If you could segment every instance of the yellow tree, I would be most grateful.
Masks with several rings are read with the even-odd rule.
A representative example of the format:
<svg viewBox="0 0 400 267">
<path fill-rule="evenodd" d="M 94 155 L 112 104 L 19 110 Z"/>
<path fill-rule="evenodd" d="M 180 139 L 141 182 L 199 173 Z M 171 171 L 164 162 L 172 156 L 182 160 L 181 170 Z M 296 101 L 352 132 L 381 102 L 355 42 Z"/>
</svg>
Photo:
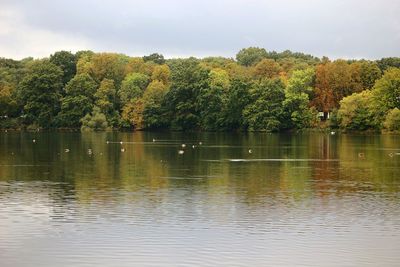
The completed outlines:
<svg viewBox="0 0 400 267">
<path fill-rule="evenodd" d="M 156 66 L 155 66 L 152 73 L 151 78 L 153 81 L 157 80 L 162 82 L 163 84 L 167 85 L 169 84 L 170 76 L 170 72 L 171 74 L 169 67 L 166 65 L 158 65 Z"/>
<path fill-rule="evenodd" d="M 143 114 L 144 108 L 143 99 L 141 98 L 137 98 L 133 99 L 123 107 L 122 112 L 122 119 L 135 129 L 142 129 L 143 127 Z"/>
<path fill-rule="evenodd" d="M 110 79 L 114 80 L 116 86 L 119 87 L 125 75 L 125 69 L 129 61 L 129 57 L 121 54 L 113 53 L 99 53 L 91 55 L 85 55 L 80 58 L 77 65 L 78 74 L 85 73 L 90 74 L 98 83 L 104 79 Z"/>
<path fill-rule="evenodd" d="M 116 91 L 114 83 L 114 81 L 110 79 L 103 79 L 100 84 L 100 86 L 95 94 L 95 98 L 96 100 L 95 104 L 101 109 L 103 113 L 107 114 L 111 114 L 113 110 L 115 102 Z"/>
</svg>

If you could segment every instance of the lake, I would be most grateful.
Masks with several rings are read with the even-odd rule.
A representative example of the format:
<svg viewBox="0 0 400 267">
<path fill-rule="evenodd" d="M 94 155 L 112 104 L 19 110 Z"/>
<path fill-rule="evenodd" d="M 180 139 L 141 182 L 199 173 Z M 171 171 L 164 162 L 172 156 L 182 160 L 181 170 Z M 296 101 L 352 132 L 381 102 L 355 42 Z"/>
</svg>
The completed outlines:
<svg viewBox="0 0 400 267">
<path fill-rule="evenodd" d="M 153 132 L 119 133 L 115 132 L 93 133 L 24 133 L 3 131 L 0 135 L 0 267 L 17 266 L 400 266 L 400 135 L 361 135 L 316 133 L 290 134 L 191 133 Z"/>
</svg>

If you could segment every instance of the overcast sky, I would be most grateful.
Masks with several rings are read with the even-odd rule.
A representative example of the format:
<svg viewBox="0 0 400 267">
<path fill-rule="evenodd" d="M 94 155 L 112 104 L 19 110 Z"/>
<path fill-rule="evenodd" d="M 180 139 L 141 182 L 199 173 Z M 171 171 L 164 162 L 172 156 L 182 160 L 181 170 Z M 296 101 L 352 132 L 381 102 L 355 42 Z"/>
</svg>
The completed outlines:
<svg viewBox="0 0 400 267">
<path fill-rule="evenodd" d="M 288 49 L 320 56 L 326 55 L 332 58 L 366 58 L 373 59 L 390 56 L 400 56 L 400 0 L 164 0 L 114 0 L 110 1 L 92 0 L 0 0 L 0 57 L 8 57 L 18 59 L 29 56 L 44 57 L 60 50 L 76 51 L 85 50 L 118 52 L 133 56 L 139 56 L 156 52 L 163 53 L 166 57 L 189 56 L 201 57 L 218 55 L 232 57 L 242 48 L 252 46 L 264 47 L 268 50 L 282 51 Z"/>
</svg>

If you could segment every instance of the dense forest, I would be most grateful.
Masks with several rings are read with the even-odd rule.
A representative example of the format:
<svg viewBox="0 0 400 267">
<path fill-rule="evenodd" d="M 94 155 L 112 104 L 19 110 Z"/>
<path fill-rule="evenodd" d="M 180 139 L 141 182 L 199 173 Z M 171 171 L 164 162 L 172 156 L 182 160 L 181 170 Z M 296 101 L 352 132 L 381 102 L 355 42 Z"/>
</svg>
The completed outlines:
<svg viewBox="0 0 400 267">
<path fill-rule="evenodd" d="M 400 131 L 400 58 L 384 58 L 376 61 L 362 60 L 332 60 L 289 51 L 279 52 L 269 52 L 262 48 L 250 47 L 239 51 L 235 59 L 220 57 L 168 59 L 157 53 L 141 57 L 132 57 L 115 53 L 95 53 L 91 51 L 80 51 L 75 54 L 67 51 L 59 51 L 43 59 L 26 58 L 19 61 L 0 57 L 0 129 L 27 129 L 56 128 L 92 130 L 121 129 L 158 129 L 223 131 L 232 130 L 255 131 L 280 131 L 327 127 L 348 130 L 381 130 Z"/>
</svg>

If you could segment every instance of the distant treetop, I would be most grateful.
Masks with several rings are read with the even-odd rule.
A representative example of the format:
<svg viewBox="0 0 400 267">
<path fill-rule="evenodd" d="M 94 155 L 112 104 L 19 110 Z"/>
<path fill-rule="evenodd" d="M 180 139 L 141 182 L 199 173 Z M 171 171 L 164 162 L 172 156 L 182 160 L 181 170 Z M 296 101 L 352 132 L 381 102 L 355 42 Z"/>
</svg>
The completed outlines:
<svg viewBox="0 0 400 267">
<path fill-rule="evenodd" d="M 157 64 L 164 64 L 165 62 L 164 56 L 161 54 L 155 53 L 153 53 L 147 56 L 143 56 L 143 60 L 146 61 L 144 62 L 151 61 Z"/>
</svg>

